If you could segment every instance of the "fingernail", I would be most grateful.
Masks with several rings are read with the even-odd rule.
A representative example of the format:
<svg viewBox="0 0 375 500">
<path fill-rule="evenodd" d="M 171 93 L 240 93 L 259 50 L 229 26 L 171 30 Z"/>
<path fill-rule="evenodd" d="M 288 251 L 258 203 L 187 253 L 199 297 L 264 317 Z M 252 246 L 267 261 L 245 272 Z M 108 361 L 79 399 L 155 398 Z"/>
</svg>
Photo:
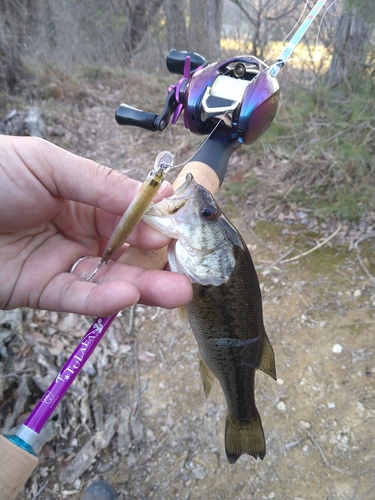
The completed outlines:
<svg viewBox="0 0 375 500">
<path fill-rule="evenodd" d="M 159 190 L 159 194 L 163 193 L 165 190 L 170 184 L 168 181 L 163 181 L 161 185 Z"/>
</svg>

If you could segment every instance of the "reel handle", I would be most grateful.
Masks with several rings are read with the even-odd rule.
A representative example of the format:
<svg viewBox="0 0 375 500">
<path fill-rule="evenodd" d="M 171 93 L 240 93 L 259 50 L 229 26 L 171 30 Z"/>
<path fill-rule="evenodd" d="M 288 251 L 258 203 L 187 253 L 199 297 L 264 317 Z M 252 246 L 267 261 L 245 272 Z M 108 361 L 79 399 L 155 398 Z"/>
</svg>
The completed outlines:
<svg viewBox="0 0 375 500">
<path fill-rule="evenodd" d="M 203 56 L 197 53 L 172 49 L 169 53 L 166 60 L 167 69 L 171 73 L 183 75 L 184 73 L 184 66 L 187 55 L 190 57 L 190 72 L 192 73 L 200 66 L 204 67 L 209 64 Z"/>
<path fill-rule="evenodd" d="M 158 115 L 154 113 L 148 112 L 135 108 L 123 103 L 118 106 L 115 113 L 115 118 L 118 124 L 123 125 L 128 125 L 135 126 L 151 131 L 157 131 L 156 121 L 158 117 Z"/>
</svg>

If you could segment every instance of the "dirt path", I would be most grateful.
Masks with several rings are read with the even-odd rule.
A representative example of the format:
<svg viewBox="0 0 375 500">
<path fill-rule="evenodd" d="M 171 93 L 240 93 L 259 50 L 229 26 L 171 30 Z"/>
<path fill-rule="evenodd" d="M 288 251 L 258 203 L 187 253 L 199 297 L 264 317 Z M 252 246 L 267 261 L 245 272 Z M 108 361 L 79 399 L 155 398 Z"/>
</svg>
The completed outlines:
<svg viewBox="0 0 375 500">
<path fill-rule="evenodd" d="M 177 312 L 141 306 L 122 312 L 75 386 L 62 403 L 50 427 L 52 439 L 40 450 L 40 465 L 19 499 L 57 500 L 63 498 L 79 499 L 86 486 L 96 478 L 112 481 L 120 499 L 143 499 L 340 500 L 375 500 L 375 363 L 375 285 L 368 273 L 374 275 L 374 239 L 368 238 L 351 251 L 347 228 L 343 228 L 335 239 L 309 255 L 294 262 L 272 264 L 293 249 L 286 259 L 310 249 L 334 231 L 336 225 L 312 228 L 286 221 L 276 224 L 256 219 L 254 210 L 244 204 L 232 220 L 249 245 L 261 281 L 266 328 L 275 351 L 278 383 L 258 371 L 256 385 L 256 401 L 265 429 L 267 454 L 263 462 L 243 455 L 234 466 L 229 465 L 225 457 L 223 442 L 225 407 L 220 387 L 216 384 L 209 399 L 204 398 L 197 368 L 196 344 L 192 334 L 183 330 Z M 182 127 L 157 135 L 143 131 L 120 128 L 113 120 L 114 108 L 123 101 L 142 106 L 134 88 L 136 82 L 129 80 L 124 87 L 96 85 L 75 101 L 74 94 L 66 102 L 43 101 L 40 106 L 47 120 L 50 140 L 142 180 L 158 152 L 166 148 L 186 157 L 194 150 L 195 139 L 187 139 Z M 23 333 L 14 344 L 15 359 L 12 368 L 28 378 L 31 395 L 18 421 L 24 417 L 63 362 L 65 350 L 74 349 L 78 339 L 86 331 L 89 319 L 67 314 L 21 311 Z M 16 384 L 7 389 L 2 403 L 11 415 L 17 394 Z"/>
</svg>

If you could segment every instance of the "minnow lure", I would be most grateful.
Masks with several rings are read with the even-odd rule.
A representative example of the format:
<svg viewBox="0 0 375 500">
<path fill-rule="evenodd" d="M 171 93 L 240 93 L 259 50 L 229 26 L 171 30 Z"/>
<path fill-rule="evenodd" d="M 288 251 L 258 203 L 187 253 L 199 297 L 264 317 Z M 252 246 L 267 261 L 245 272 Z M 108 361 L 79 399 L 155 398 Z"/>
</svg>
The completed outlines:
<svg viewBox="0 0 375 500">
<path fill-rule="evenodd" d="M 154 167 L 148 175 L 134 198 L 123 215 L 107 244 L 102 256 L 93 272 L 89 273 L 84 273 L 81 277 L 81 281 L 92 281 L 99 269 L 117 254 L 139 221 L 157 193 L 164 179 L 166 174 L 173 165 L 173 156 L 169 151 L 165 151 L 158 154 L 155 161 Z"/>
</svg>

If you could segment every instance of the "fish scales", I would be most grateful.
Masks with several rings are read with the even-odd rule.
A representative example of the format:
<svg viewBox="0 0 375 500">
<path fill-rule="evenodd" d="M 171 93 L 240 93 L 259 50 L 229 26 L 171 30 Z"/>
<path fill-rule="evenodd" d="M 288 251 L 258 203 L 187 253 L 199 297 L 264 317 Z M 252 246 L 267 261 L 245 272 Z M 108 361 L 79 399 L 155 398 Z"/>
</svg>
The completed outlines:
<svg viewBox="0 0 375 500">
<path fill-rule="evenodd" d="M 218 379 L 225 396 L 227 407 L 225 431 L 225 447 L 228 460 L 232 464 L 244 453 L 263 459 L 266 451 L 264 435 L 261 421 L 255 402 L 254 390 L 255 372 L 258 368 L 276 379 L 274 354 L 264 328 L 261 293 L 255 268 L 246 244 L 236 229 L 223 214 L 210 193 L 188 176 L 186 182 L 173 196 L 158 203 L 146 212 L 145 221 L 173 238 L 168 252 L 171 269 L 185 273 L 193 283 L 193 298 L 185 308 L 183 313 L 191 328 L 198 344 L 200 358 L 199 365 L 205 396 L 209 394 L 214 378 Z"/>
</svg>

